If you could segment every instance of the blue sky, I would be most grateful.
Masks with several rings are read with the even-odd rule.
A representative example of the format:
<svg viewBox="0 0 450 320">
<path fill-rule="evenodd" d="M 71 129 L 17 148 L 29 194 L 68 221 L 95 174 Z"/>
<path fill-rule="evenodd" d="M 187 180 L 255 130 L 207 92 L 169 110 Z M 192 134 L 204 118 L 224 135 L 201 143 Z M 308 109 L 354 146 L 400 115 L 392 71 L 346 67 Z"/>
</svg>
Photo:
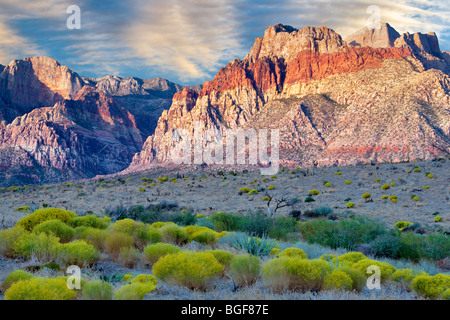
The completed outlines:
<svg viewBox="0 0 450 320">
<path fill-rule="evenodd" d="M 399 32 L 424 32 L 435 31 L 438 35 L 442 50 L 450 50 L 450 13 L 447 0 L 432 1 L 426 0 L 409 1 L 367 0 L 348 1 L 314 0 L 245 1 L 241 0 L 110 0 L 106 1 L 78 0 L 0 0 L 0 64 L 8 64 L 11 60 L 40 55 L 52 57 L 81 75 L 91 77 L 99 77 L 112 74 L 124 77 L 133 76 L 144 78 L 162 77 L 183 85 L 193 85 L 212 79 L 219 69 L 235 58 L 243 58 L 249 51 L 256 37 L 262 36 L 267 27 L 280 23 L 292 25 L 297 28 L 308 26 L 324 26 L 332 28 L 344 37 L 365 26 L 368 18 L 367 8 L 373 4 L 380 8 L 381 20 L 388 22 Z M 65 12 L 70 5 L 78 5 L 81 10 L 81 30 L 68 30 L 65 21 L 70 15 Z"/>
</svg>

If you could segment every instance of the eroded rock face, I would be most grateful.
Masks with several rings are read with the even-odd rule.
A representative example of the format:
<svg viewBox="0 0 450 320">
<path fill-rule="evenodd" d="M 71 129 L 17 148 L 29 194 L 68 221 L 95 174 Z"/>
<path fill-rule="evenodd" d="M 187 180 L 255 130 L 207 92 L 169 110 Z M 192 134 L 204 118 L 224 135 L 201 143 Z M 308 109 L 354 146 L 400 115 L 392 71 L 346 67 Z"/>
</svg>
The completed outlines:
<svg viewBox="0 0 450 320">
<path fill-rule="evenodd" d="M 20 60 L 14 60 L 7 66 L 3 70 L 0 74 L 0 89 L 2 98 L 0 104 L 2 118 L 10 123 L 14 118 L 32 110 L 37 107 L 42 107 L 51 106 L 59 101 L 72 98 L 84 85 L 83 80 L 75 73 L 71 71 L 68 67 L 60 65 L 56 60 L 46 57 L 33 57 Z"/>
<path fill-rule="evenodd" d="M 392 40 L 396 35 L 387 24 L 384 39 L 386 47 L 375 41 L 381 47 L 360 47 L 350 46 L 332 29 L 307 27 L 300 30 L 287 26 L 277 25 L 266 30 L 264 37 L 257 38 L 249 54 L 242 60 L 236 59 L 220 70 L 211 82 L 205 82 L 201 91 L 186 90 L 175 95 L 170 109 L 162 114 L 154 135 L 148 138 L 141 152 L 134 157 L 131 165 L 125 172 L 143 170 L 156 163 L 171 163 L 174 151 L 180 140 L 175 138 L 183 129 L 193 134 L 195 123 L 201 122 L 204 130 L 209 130 L 217 136 L 224 135 L 227 128 L 279 129 L 281 133 L 280 149 L 281 157 L 287 163 L 327 165 L 372 161 L 404 161 L 422 158 L 429 159 L 450 150 L 448 109 L 449 105 L 449 77 L 438 70 L 427 70 L 411 46 L 393 46 Z"/>
<path fill-rule="evenodd" d="M 384 48 L 389 48 L 395 46 L 395 40 L 401 35 L 387 23 L 381 23 L 379 28 L 372 28 L 366 27 L 350 35 L 345 39 L 349 45 L 354 46 L 361 47 Z"/>
<path fill-rule="evenodd" d="M 16 179 L 13 171 L 21 171 L 22 179 L 33 183 L 90 177 L 100 174 L 114 173 L 127 167 L 133 155 L 141 149 L 143 142 L 139 131 L 136 126 L 136 121 L 133 115 L 122 107 L 112 98 L 90 86 L 85 86 L 74 96 L 73 100 L 65 100 L 58 102 L 52 107 L 37 108 L 29 113 L 17 118 L 0 131 L 0 164 L 3 180 Z M 35 174 L 32 176 L 26 176 L 26 168 Z"/>
</svg>

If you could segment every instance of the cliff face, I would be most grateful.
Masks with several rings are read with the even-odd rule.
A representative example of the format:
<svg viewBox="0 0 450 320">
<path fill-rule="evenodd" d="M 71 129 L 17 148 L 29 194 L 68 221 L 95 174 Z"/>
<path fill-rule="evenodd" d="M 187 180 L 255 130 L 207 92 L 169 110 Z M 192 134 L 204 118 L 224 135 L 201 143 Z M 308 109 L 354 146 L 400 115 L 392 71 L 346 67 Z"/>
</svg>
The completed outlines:
<svg viewBox="0 0 450 320">
<path fill-rule="evenodd" d="M 220 70 L 211 82 L 205 82 L 201 91 L 186 90 L 174 95 L 171 108 L 163 113 L 154 134 L 147 139 L 141 152 L 135 156 L 127 172 L 142 170 L 156 163 L 170 163 L 180 142 L 178 133 L 185 130 L 193 136 L 196 122 L 201 122 L 203 131 L 213 132 L 216 139 L 220 139 L 228 128 L 257 129 L 271 128 L 280 130 L 280 156 L 285 162 L 328 165 L 337 163 L 344 164 L 369 161 L 405 161 L 419 158 L 428 159 L 450 151 L 448 110 L 449 106 L 449 76 L 426 65 L 421 57 L 426 51 L 408 44 L 392 43 L 396 35 L 393 29 L 386 27 L 383 46 L 372 39 L 375 46 L 351 46 L 331 29 L 309 27 L 298 30 L 289 26 L 278 25 L 268 28 L 263 37 L 257 38 L 249 54 L 242 60 L 236 59 Z M 440 61 L 446 61 L 436 56 L 436 48 L 431 38 L 428 47 L 431 55 Z M 203 147 L 208 147 L 207 139 L 203 143 Z"/>
<path fill-rule="evenodd" d="M 123 108 L 113 99 L 89 86 L 85 86 L 76 94 L 72 100 L 65 100 L 58 102 L 52 107 L 37 108 L 26 114 L 17 118 L 0 131 L 0 167 L 4 182 L 25 181 L 32 183 L 91 177 L 96 175 L 116 172 L 127 167 L 133 155 L 141 149 L 143 142 L 139 131 L 136 127 L 136 121 L 133 115 Z M 26 168 L 32 173 L 28 176 Z"/>
<path fill-rule="evenodd" d="M 59 101 L 73 97 L 82 87 L 84 83 L 80 77 L 65 66 L 61 66 L 56 60 L 46 57 L 34 57 L 21 60 L 14 60 L 0 72 L 0 78 L 0 115 L 0 119 L 10 123 L 16 116 L 20 116 L 38 107 L 43 107 L 50 106 Z"/>
<path fill-rule="evenodd" d="M 363 47 L 384 48 L 395 47 L 395 40 L 400 37 L 399 33 L 387 23 L 381 23 L 379 29 L 372 28 L 366 27 L 350 35 L 345 39 L 349 45 Z"/>
</svg>

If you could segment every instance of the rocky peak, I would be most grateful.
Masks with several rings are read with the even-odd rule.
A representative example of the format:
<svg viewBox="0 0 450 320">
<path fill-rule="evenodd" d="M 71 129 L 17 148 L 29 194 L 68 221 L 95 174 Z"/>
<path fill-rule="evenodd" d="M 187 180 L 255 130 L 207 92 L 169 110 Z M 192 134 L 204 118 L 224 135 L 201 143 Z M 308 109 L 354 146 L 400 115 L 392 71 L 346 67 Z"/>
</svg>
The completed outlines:
<svg viewBox="0 0 450 320">
<path fill-rule="evenodd" d="M 414 53 L 421 53 L 425 52 L 434 56 L 441 58 L 442 56 L 439 45 L 438 39 L 435 33 L 431 32 L 424 34 L 418 32 L 413 34 L 407 33 L 402 34 L 395 42 L 395 46 L 400 47 L 410 47 Z"/>
<path fill-rule="evenodd" d="M 394 47 L 394 42 L 400 35 L 396 30 L 387 23 L 381 23 L 379 28 L 373 28 L 365 27 L 350 35 L 345 39 L 349 45 L 354 46 L 361 47 L 365 47 L 367 46 L 375 48 L 385 48 Z"/>
<path fill-rule="evenodd" d="M 287 62 L 296 58 L 299 52 L 304 51 L 308 51 L 319 54 L 326 53 L 332 53 L 345 50 L 346 45 L 339 34 L 329 28 L 323 27 L 319 28 L 313 27 L 306 27 L 299 30 L 292 27 L 279 24 L 279 25 L 269 27 L 265 32 L 263 37 L 257 38 L 249 54 L 245 59 L 249 60 L 253 62 L 263 57 L 271 58 L 276 57 L 285 59 Z"/>
</svg>

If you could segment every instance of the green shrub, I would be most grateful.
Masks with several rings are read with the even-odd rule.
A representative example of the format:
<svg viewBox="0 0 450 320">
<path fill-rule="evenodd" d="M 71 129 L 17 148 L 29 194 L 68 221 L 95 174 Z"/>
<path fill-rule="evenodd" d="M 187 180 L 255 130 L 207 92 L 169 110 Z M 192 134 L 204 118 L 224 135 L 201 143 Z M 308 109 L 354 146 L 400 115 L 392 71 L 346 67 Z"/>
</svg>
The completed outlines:
<svg viewBox="0 0 450 320">
<path fill-rule="evenodd" d="M 259 277 L 260 273 L 260 261 L 257 257 L 250 255 L 236 255 L 232 260 L 230 266 L 230 273 L 235 283 L 240 287 L 252 285 Z"/>
<path fill-rule="evenodd" d="M 422 235 L 410 233 L 402 233 L 400 236 L 401 245 L 400 247 L 399 256 L 402 258 L 409 259 L 415 261 L 419 261 L 424 255 L 423 248 L 424 242 L 424 238 Z"/>
<path fill-rule="evenodd" d="M 339 270 L 345 272 L 352 280 L 352 285 L 351 290 L 356 290 L 354 291 L 360 292 L 363 290 L 366 285 L 367 278 L 364 273 L 357 269 L 347 266 L 343 265 Z"/>
<path fill-rule="evenodd" d="M 179 245 L 187 244 L 189 240 L 189 236 L 185 229 L 178 226 L 178 225 L 173 224 L 169 224 L 164 226 L 160 229 L 160 230 L 162 234 L 162 241 L 167 243 L 171 243 Z"/>
<path fill-rule="evenodd" d="M 413 271 L 412 269 L 398 269 L 391 275 L 390 280 L 392 281 L 402 283 L 408 288 L 411 288 L 411 284 L 416 275 Z"/>
<path fill-rule="evenodd" d="M 221 264 L 227 268 L 229 267 L 232 260 L 235 255 L 227 251 L 223 250 L 215 249 L 217 250 L 209 250 L 204 252 L 207 252 L 212 253 L 219 263 Z"/>
<path fill-rule="evenodd" d="M 121 248 L 127 247 L 131 247 L 133 244 L 133 237 L 127 234 L 119 232 L 113 232 L 112 234 L 108 234 L 107 238 L 106 238 L 104 243 L 104 247 L 108 253 L 116 259 L 118 258 Z"/>
<path fill-rule="evenodd" d="M 65 266 L 72 265 L 77 265 L 81 267 L 86 266 L 90 266 L 96 262 L 100 258 L 100 253 L 94 246 L 89 244 L 82 240 L 77 240 L 69 243 L 58 245 L 58 258 Z"/>
<path fill-rule="evenodd" d="M 253 189 L 248 192 L 249 195 L 256 194 L 258 193 L 258 190 L 257 189 Z"/>
<path fill-rule="evenodd" d="M 421 172 L 421 170 L 417 167 L 415 167 L 413 171 L 419 173 L 417 172 Z"/>
<path fill-rule="evenodd" d="M 346 204 L 347 208 L 352 208 L 356 205 L 352 202 L 349 202 Z"/>
<path fill-rule="evenodd" d="M 312 202 L 316 201 L 315 200 L 315 199 L 309 196 L 305 198 L 305 203 Z"/>
<path fill-rule="evenodd" d="M 389 195 L 389 200 L 395 203 L 397 203 L 398 199 L 399 198 L 395 195 L 391 195 L 390 197 Z"/>
<path fill-rule="evenodd" d="M 324 281 L 324 288 L 330 290 L 344 290 L 348 291 L 352 290 L 353 281 L 351 277 L 346 273 L 340 270 L 335 270 L 328 274 L 326 275 Z"/>
<path fill-rule="evenodd" d="M 272 185 L 271 184 L 268 188 L 268 190 L 275 190 L 276 188 L 276 186 Z"/>
<path fill-rule="evenodd" d="M 265 234 L 261 238 L 254 236 L 249 236 L 245 235 L 237 236 L 232 240 L 232 245 L 235 249 L 240 250 L 244 250 L 248 253 L 255 256 L 262 257 L 268 255 L 274 247 L 278 246 L 277 241 L 269 239 Z"/>
<path fill-rule="evenodd" d="M 363 199 L 367 199 L 371 197 L 370 193 L 364 193 L 362 196 Z"/>
<path fill-rule="evenodd" d="M 370 247 L 374 256 L 377 257 L 385 257 L 395 259 L 399 258 L 400 256 L 401 241 L 399 235 L 391 234 L 384 235 L 380 235 L 374 240 L 370 243 Z"/>
<path fill-rule="evenodd" d="M 345 264 L 352 265 L 364 259 L 368 259 L 367 258 L 363 253 L 359 252 L 349 252 L 344 254 L 343 254 L 338 257 L 338 261 L 340 262 L 344 262 Z"/>
<path fill-rule="evenodd" d="M 72 219 L 77 217 L 76 213 L 69 211 L 61 209 L 55 208 L 47 208 L 45 209 L 40 209 L 18 221 L 17 226 L 21 227 L 27 231 L 31 231 L 34 227 L 43 222 L 49 220 L 57 219 L 65 223 L 69 223 Z"/>
<path fill-rule="evenodd" d="M 14 245 L 15 241 L 25 234 L 25 230 L 19 227 L 15 227 L 10 229 L 0 231 L 0 255 L 3 255 L 4 257 L 11 258 L 14 256 Z"/>
<path fill-rule="evenodd" d="M 380 269 L 381 275 L 381 281 L 385 281 L 386 280 L 395 272 L 396 268 L 392 265 L 374 260 L 368 259 L 363 259 L 359 261 L 352 265 L 352 267 L 364 273 L 365 274 L 367 274 L 367 270 L 369 266 L 374 265 L 378 266 Z"/>
<path fill-rule="evenodd" d="M 442 293 L 441 298 L 443 300 L 450 300 L 450 288 L 447 289 Z"/>
<path fill-rule="evenodd" d="M 153 273 L 160 279 L 170 284 L 181 285 L 191 289 L 197 289 L 202 290 L 206 288 L 211 280 L 222 273 L 224 268 L 217 260 L 212 253 L 204 252 L 181 252 L 179 253 L 166 255 L 158 260 L 153 266 Z"/>
<path fill-rule="evenodd" d="M 342 172 L 340 171 L 338 171 L 333 174 L 335 175 L 342 175 Z"/>
<path fill-rule="evenodd" d="M 243 187 L 245 188 L 241 188 L 237 191 L 240 193 L 249 193 L 250 191 L 251 190 L 247 187 Z"/>
<path fill-rule="evenodd" d="M 33 257 L 40 261 L 50 261 L 54 260 L 57 252 L 57 248 L 59 244 L 59 238 L 42 233 L 40 234 L 24 234 L 14 243 L 13 248 L 16 255 L 23 258 L 29 259 Z"/>
<path fill-rule="evenodd" d="M 267 261 L 262 268 L 262 276 L 266 286 L 276 292 L 281 292 L 286 290 L 303 291 L 310 291 L 319 289 L 322 286 L 323 276 L 321 268 L 310 260 L 292 258 L 288 257 L 280 257 Z"/>
<path fill-rule="evenodd" d="M 289 217 L 279 216 L 277 217 L 276 217 L 272 224 L 269 228 L 269 235 L 271 238 L 287 240 L 288 235 L 296 232 L 296 224 L 297 222 L 295 218 Z"/>
<path fill-rule="evenodd" d="M 426 298 L 433 299 L 439 298 L 444 292 L 446 290 L 450 287 L 450 275 L 438 274 L 431 276 L 423 274 L 416 276 L 412 282 L 412 287 L 417 293 Z"/>
<path fill-rule="evenodd" d="M 39 234 L 40 233 L 46 233 L 44 234 L 55 236 L 59 238 L 61 242 L 69 242 L 74 237 L 75 231 L 73 228 L 64 223 L 57 219 L 48 220 L 41 223 L 33 228 L 33 233 Z"/>
<path fill-rule="evenodd" d="M 394 224 L 395 229 L 396 228 L 400 231 L 402 231 L 407 228 L 413 225 L 413 223 L 412 222 L 404 221 L 398 221 L 398 222 Z"/>
<path fill-rule="evenodd" d="M 310 190 L 309 192 L 308 190 L 308 195 L 319 195 L 319 191 L 317 190 Z"/>
<path fill-rule="evenodd" d="M 100 229 L 105 229 L 108 227 L 108 223 L 111 219 L 109 217 L 101 218 L 91 214 L 92 215 L 87 215 L 79 217 L 74 218 L 70 221 L 70 225 L 74 228 L 82 226 Z"/>
<path fill-rule="evenodd" d="M 139 250 L 135 248 L 129 247 L 124 247 L 120 249 L 118 260 L 120 263 L 129 268 L 134 268 L 137 264 L 141 258 L 141 254 Z"/>
<path fill-rule="evenodd" d="M 293 258 L 306 259 L 308 259 L 308 257 L 306 253 L 302 250 L 298 248 L 286 248 L 286 249 L 282 251 L 279 255 L 281 258 L 281 256 L 285 256 Z"/>
<path fill-rule="evenodd" d="M 430 259 L 438 260 L 443 259 L 450 256 L 450 236 L 440 233 L 432 233 L 425 236 L 424 241 L 422 245 L 422 251 L 424 256 Z"/>
<path fill-rule="evenodd" d="M 0 291 L 5 291 L 11 287 L 11 285 L 19 281 L 24 280 L 28 280 L 33 278 L 35 277 L 31 274 L 23 270 L 15 270 L 9 274 L 5 280 L 1 285 L 0 287 Z"/>
<path fill-rule="evenodd" d="M 65 278 L 34 278 L 27 280 L 22 280 L 15 283 L 5 292 L 5 300 L 71 300 L 76 298 L 76 291 L 68 288 Z"/>
<path fill-rule="evenodd" d="M 381 189 L 382 187 L 382 190 L 386 190 L 390 189 L 391 186 L 389 184 L 386 184 L 382 185 Z"/>
<path fill-rule="evenodd" d="M 143 284 L 139 282 L 134 282 L 136 283 L 127 284 L 116 290 L 114 297 L 115 300 L 142 300 L 146 294 L 152 291 L 150 286 Z"/>
<path fill-rule="evenodd" d="M 89 228 L 82 231 L 79 237 L 80 239 L 84 239 L 87 243 L 94 245 L 94 247 L 98 249 L 98 250 L 102 250 L 105 248 L 105 244 L 107 237 L 108 239 L 109 234 L 106 230 L 102 230 L 93 228 Z M 81 228 L 85 228 L 83 227 L 79 227 L 76 229 Z"/>
<path fill-rule="evenodd" d="M 110 283 L 103 281 L 99 280 L 97 281 L 91 281 L 86 283 L 82 291 L 82 299 L 85 300 L 112 300 L 113 296 L 114 287 Z"/>
<path fill-rule="evenodd" d="M 323 185 L 326 187 L 332 187 L 332 184 L 328 182 L 327 182 Z"/>
<path fill-rule="evenodd" d="M 214 230 L 218 232 L 227 231 L 234 231 L 239 230 L 240 226 L 240 217 L 236 215 L 224 213 L 225 212 L 219 212 L 209 217 L 210 221 L 214 224 Z"/>
<path fill-rule="evenodd" d="M 151 265 L 155 263 L 162 257 L 166 255 L 181 252 L 181 249 L 174 245 L 166 243 L 156 243 L 158 244 L 153 244 L 146 247 L 145 247 L 143 252 L 144 256 L 144 261 L 145 261 Z"/>
<path fill-rule="evenodd" d="M 438 216 L 436 216 L 435 218 L 434 216 L 434 221 L 437 222 L 441 222 L 442 221 L 442 217 Z"/>
<path fill-rule="evenodd" d="M 272 219 L 262 211 L 255 211 L 257 212 L 252 212 L 245 216 L 241 217 L 240 222 L 240 230 L 257 236 L 261 236 L 268 233 L 272 227 L 273 223 Z"/>
<path fill-rule="evenodd" d="M 353 183 L 349 180 L 346 180 L 345 183 L 346 185 L 350 185 Z"/>
</svg>

